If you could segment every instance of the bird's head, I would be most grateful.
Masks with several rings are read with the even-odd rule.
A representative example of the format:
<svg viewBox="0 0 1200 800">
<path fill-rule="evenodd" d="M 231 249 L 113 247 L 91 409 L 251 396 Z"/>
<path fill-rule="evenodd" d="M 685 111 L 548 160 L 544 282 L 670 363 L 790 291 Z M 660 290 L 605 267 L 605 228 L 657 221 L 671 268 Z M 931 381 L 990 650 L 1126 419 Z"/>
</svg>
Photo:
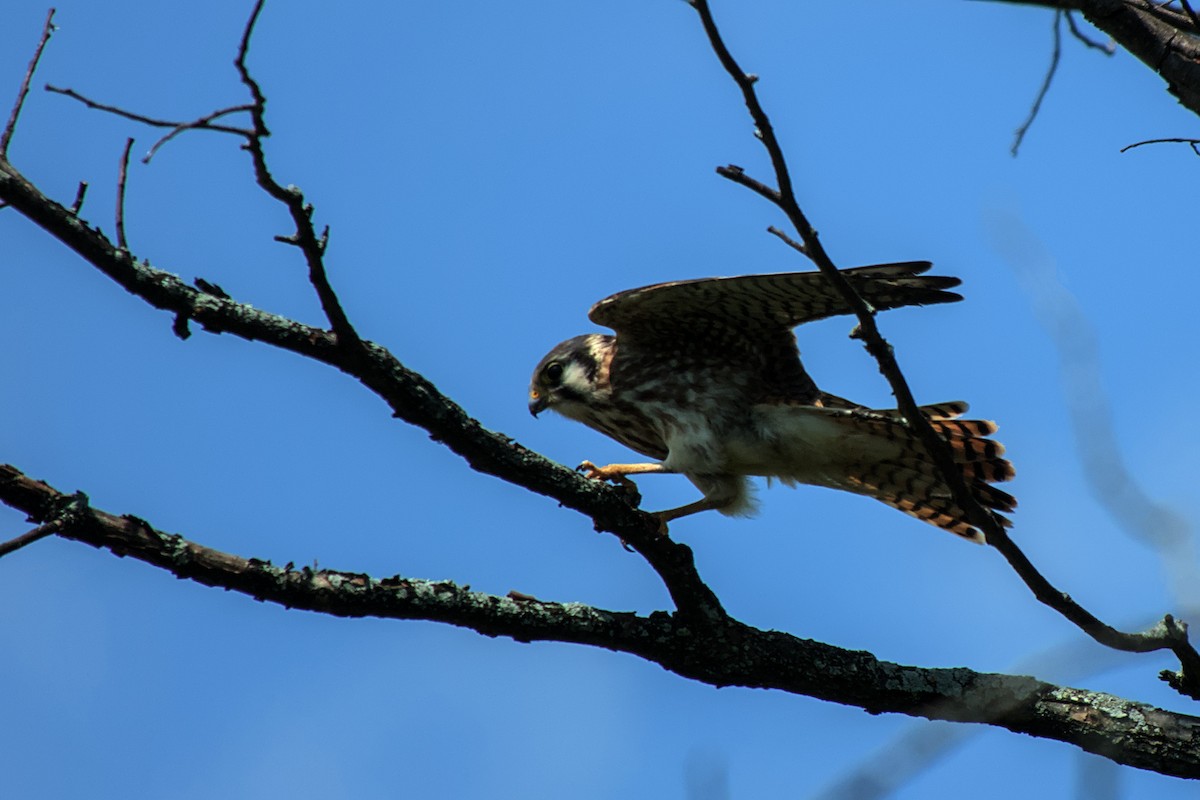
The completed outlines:
<svg viewBox="0 0 1200 800">
<path fill-rule="evenodd" d="M 605 354 L 612 348 L 612 337 L 595 334 L 573 337 L 559 344 L 541 359 L 532 376 L 529 393 L 529 410 L 535 417 L 548 407 L 573 419 L 585 420 L 598 395 L 598 378 Z"/>
</svg>

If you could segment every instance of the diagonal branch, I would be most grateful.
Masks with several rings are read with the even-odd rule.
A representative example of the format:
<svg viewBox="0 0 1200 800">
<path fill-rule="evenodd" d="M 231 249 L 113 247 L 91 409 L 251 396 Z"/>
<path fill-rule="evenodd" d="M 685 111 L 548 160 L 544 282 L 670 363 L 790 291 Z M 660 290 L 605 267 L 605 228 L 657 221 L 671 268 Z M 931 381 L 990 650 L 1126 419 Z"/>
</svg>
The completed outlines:
<svg viewBox="0 0 1200 800">
<path fill-rule="evenodd" d="M 344 310 L 328 278 L 324 259 L 329 233 L 328 227 L 319 235 L 313 223 L 314 208 L 296 186 L 282 186 L 273 176 L 267 164 L 263 142 L 271 133 L 265 122 L 266 97 L 246 65 L 252 34 L 266 0 L 257 0 L 244 29 L 234 64 L 240 78 L 252 97 L 251 103 L 221 109 L 189 122 L 172 121 L 141 114 L 93 100 L 73 90 L 47 85 L 46 89 L 82 102 L 88 107 L 154 127 L 167 127 L 172 129 L 156 142 L 143 160 L 147 164 L 161 146 L 185 130 L 204 129 L 239 135 L 246 140 L 245 148 L 251 157 L 257 184 L 270 196 L 286 206 L 296 228 L 292 234 L 275 237 L 277 241 L 296 246 L 303 254 L 309 270 L 309 278 L 339 343 L 354 357 L 361 357 L 363 343 Z M 240 128 L 212 123 L 215 119 L 237 112 L 249 112 L 251 119 L 251 128 Z M 186 328 L 186 317 L 177 322 L 177 329 Z"/>
<path fill-rule="evenodd" d="M 241 79 L 253 98 L 250 107 L 252 131 L 247 138 L 246 150 L 250 153 L 258 185 L 271 196 L 286 206 L 296 227 L 295 233 L 285 237 L 275 237 L 279 241 L 297 246 L 303 254 L 309 269 L 309 278 L 340 345 L 352 359 L 363 357 L 363 342 L 351 323 L 329 281 L 324 262 L 324 253 L 327 245 L 329 232 L 328 227 L 318 236 L 312 220 L 314 209 L 306 200 L 302 192 L 294 185 L 282 186 L 274 178 L 268 167 L 262 141 L 271 134 L 265 122 L 266 97 L 246 66 L 246 59 L 255 26 L 266 0 L 257 0 L 243 32 L 235 65 Z"/>
<path fill-rule="evenodd" d="M 1055 12 L 1052 26 L 1053 32 L 1053 45 L 1051 59 L 1042 83 L 1025 121 L 1016 130 L 1010 152 L 1013 157 L 1017 157 L 1021 145 L 1028 131 L 1038 116 L 1043 102 L 1051 86 L 1058 69 L 1061 57 L 1061 34 L 1062 20 L 1064 15 L 1072 19 L 1068 13 L 1060 10 Z M 1079 35 L 1073 21 L 1071 21 L 1072 31 Z"/>
<path fill-rule="evenodd" d="M 619 491 L 586 478 L 519 445 L 505 435 L 487 430 L 421 375 L 410 370 L 383 347 L 364 340 L 361 358 L 347 352 L 334 334 L 192 287 L 175 275 L 141 263 L 61 205 L 46 197 L 7 161 L 0 158 L 0 197 L 131 293 L 152 306 L 195 321 L 212 333 L 228 332 L 248 340 L 263 342 L 326 363 L 358 379 L 391 407 L 393 415 L 426 430 L 477 469 L 551 498 L 592 518 L 598 530 L 615 533 L 644 557 L 661 577 L 680 612 L 702 618 L 723 616 L 721 604 L 696 573 L 690 548 L 657 535 L 658 520 L 631 507 Z"/>
<path fill-rule="evenodd" d="M 59 532 L 63 526 L 62 520 L 54 519 L 0 544 L 0 558 Z"/>
<path fill-rule="evenodd" d="M 745 175 L 739 167 L 717 168 L 720 175 L 747 186 L 778 205 L 801 237 L 804 252 L 831 282 L 858 320 L 857 334 L 888 382 L 907 423 L 928 451 L 960 508 L 964 509 L 970 522 L 985 533 L 987 543 L 999 551 L 1040 601 L 1055 610 L 1103 645 L 1130 652 L 1145 652 L 1170 648 L 1180 661 L 1182 672 L 1162 676 L 1178 691 L 1200 700 L 1200 654 L 1188 643 L 1186 626 L 1168 615 L 1155 627 L 1143 633 L 1125 633 L 1105 624 L 1049 582 L 1016 545 L 996 518 L 977 502 L 955 465 L 948 446 L 935 432 L 919 408 L 894 355 L 893 347 L 884 339 L 875 322 L 873 311 L 860 297 L 829 257 L 812 225 L 798 204 L 786 160 L 769 118 L 759 102 L 755 88 L 758 78 L 742 70 L 726 45 L 716 25 L 707 0 L 689 0 L 698 13 L 716 57 L 737 84 L 756 127 L 756 133 L 770 157 L 778 186 L 777 191 Z"/>
<path fill-rule="evenodd" d="M 11 110 L 10 116 L 0 136 L 0 157 L 7 158 L 8 149 L 27 95 L 31 81 L 46 45 L 55 28 L 53 24 L 55 9 L 51 8 L 48 13 L 44 24 L 42 34 L 34 54 L 29 63 L 16 100 Z"/>
<path fill-rule="evenodd" d="M 165 569 L 183 578 L 293 608 L 340 616 L 430 620 L 524 642 L 553 641 L 588 645 L 636 655 L 683 677 L 716 686 L 766 688 L 853 705 L 874 713 L 892 712 L 934 719 L 987 723 L 1016 732 L 1067 742 L 1120 763 L 1181 777 L 1200 778 L 1200 753 L 1192 744 L 1200 734 L 1200 718 L 1171 712 L 1104 694 L 1051 685 L 1032 678 L 975 672 L 968 669 L 928 669 L 880 661 L 869 653 L 847 650 L 777 632 L 760 630 L 726 617 L 698 626 L 682 615 L 615 612 L 580 604 L 539 601 L 516 593 L 503 597 L 470 591 L 451 582 L 394 577 L 380 579 L 359 573 L 278 566 L 212 549 L 154 528 L 145 520 L 89 508 L 57 534 Z M 47 484 L 27 477 L 11 465 L 0 465 L 0 501 L 39 520 L 70 499 Z"/>
<path fill-rule="evenodd" d="M 194 319 L 212 333 L 227 332 L 304 355 L 353 376 L 387 402 L 396 417 L 428 430 L 432 437 L 463 457 L 474 468 L 552 498 L 591 517 L 597 530 L 612 532 L 646 559 L 664 583 L 680 613 L 695 622 L 725 617 L 719 600 L 698 575 L 690 548 L 657 535 L 659 520 L 632 507 L 621 492 L 590 480 L 517 444 L 509 437 L 487 430 L 423 376 L 409 370 L 384 348 L 359 339 L 352 329 L 338 331 L 337 316 L 326 307 L 335 328 L 333 334 L 238 303 L 205 281 L 193 289 L 173 274 L 151 268 L 77 217 L 77 206 L 71 210 L 48 198 L 0 153 L 0 202 L 10 204 L 132 294 L 175 316 L 173 329 L 180 338 L 188 338 L 187 320 Z M 318 240 L 311 225 L 312 208 L 297 189 L 281 187 L 268 172 L 261 139 L 270 134 L 263 119 L 265 97 L 245 65 L 250 39 L 263 3 L 258 0 L 247 22 L 235 65 L 255 100 L 251 113 L 255 128 L 247 140 L 260 186 L 287 205 L 297 226 L 298 244 L 309 259 L 314 285 L 331 293 L 321 260 L 325 239 Z M 36 60 L 26 73 L 26 84 L 31 80 Z M 333 296 L 335 312 L 344 314 Z"/>
</svg>

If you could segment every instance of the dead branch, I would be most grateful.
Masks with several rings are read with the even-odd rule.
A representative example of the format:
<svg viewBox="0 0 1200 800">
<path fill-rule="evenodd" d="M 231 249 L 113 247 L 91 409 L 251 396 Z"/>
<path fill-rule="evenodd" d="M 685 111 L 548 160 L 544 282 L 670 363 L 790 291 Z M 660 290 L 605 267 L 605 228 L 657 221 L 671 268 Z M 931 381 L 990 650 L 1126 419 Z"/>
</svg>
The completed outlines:
<svg viewBox="0 0 1200 800">
<path fill-rule="evenodd" d="M 1107 625 L 1051 584 L 1034 566 L 992 514 L 979 504 L 956 469 L 946 444 L 938 437 L 920 410 L 894 355 L 893 347 L 884 339 L 875 322 L 873 311 L 859 296 L 830 259 L 815 230 L 795 199 L 792 179 L 781 147 L 769 118 L 759 102 L 755 87 L 759 77 L 744 72 L 727 48 L 714 21 L 707 0 L 689 0 L 698 13 L 717 58 L 740 89 L 755 126 L 756 135 L 768 153 L 776 176 L 777 190 L 749 177 L 740 167 L 726 167 L 716 170 L 724 177 L 748 187 L 780 207 L 802 239 L 804 252 L 834 285 L 858 320 L 855 338 L 860 338 L 884 375 L 910 428 L 916 433 L 932 457 L 958 506 L 966 511 L 969 521 L 984 533 L 988 544 L 998 550 L 1038 599 L 1105 646 L 1130 652 L 1146 652 L 1170 648 L 1181 662 L 1181 672 L 1161 675 L 1173 688 L 1195 699 L 1200 699 L 1200 654 L 1188 643 L 1186 626 L 1167 614 L 1159 624 L 1142 633 L 1125 633 Z"/>
<path fill-rule="evenodd" d="M 1088 22 L 1104 32 L 1166 81 L 1168 91 L 1193 113 L 1200 114 L 1200 38 L 1194 35 L 1197 29 L 1193 14 L 1142 0 L 999 0 L 1004 2 L 1080 12 Z"/>
<path fill-rule="evenodd" d="M 118 247 L 124 250 L 129 250 L 126 235 L 124 221 L 124 207 L 128 165 L 130 152 L 134 142 L 134 138 L 127 138 L 120 163 L 117 185 L 115 220 L 115 224 Z M 73 213 L 79 213 L 72 207 Z"/>
<path fill-rule="evenodd" d="M 1013 143 L 1010 150 L 1012 157 L 1016 157 L 1026 134 L 1039 114 L 1041 106 L 1049 90 L 1057 71 L 1061 56 L 1061 24 L 1065 12 L 1060 10 L 1055 12 L 1053 24 L 1053 45 L 1051 59 L 1041 86 L 1037 94 L 1026 119 L 1015 133 Z M 1072 31 L 1076 30 L 1072 21 Z"/>
<path fill-rule="evenodd" d="M 31 81 L 46 45 L 54 30 L 53 19 L 56 10 L 52 7 L 48 12 L 39 42 L 29 63 L 8 120 L 3 131 L 0 135 L 0 157 L 7 158 L 9 146 L 28 92 Z"/>
<path fill-rule="evenodd" d="M 1200 718 L 1174 713 L 1100 693 L 1055 686 L 1031 678 L 981 673 L 966 669 L 926 669 L 880 661 L 869 653 L 847 650 L 777 632 L 760 630 L 726 617 L 703 620 L 657 612 L 648 616 L 534 599 L 519 593 L 506 597 L 471 591 L 448 581 L 429 581 L 397 576 L 382 578 L 338 570 L 284 567 L 207 548 L 181 536 L 160 531 L 141 518 L 89 508 L 54 533 L 171 571 L 175 576 L 289 607 L 339 616 L 429 620 L 463 627 L 490 636 L 506 636 L 520 642 L 553 641 L 591 645 L 639 656 L 681 676 L 715 686 L 766 688 L 854 705 L 872 713 L 893 712 L 934 719 L 983 722 L 1035 736 L 1068 742 L 1124 764 L 1182 777 L 1200 777 L 1200 754 L 1192 744 L 1200 732 Z M 12 466 L 0 464 L 0 501 L 39 519 L 72 499 L 43 482 L 31 479 Z"/>
</svg>

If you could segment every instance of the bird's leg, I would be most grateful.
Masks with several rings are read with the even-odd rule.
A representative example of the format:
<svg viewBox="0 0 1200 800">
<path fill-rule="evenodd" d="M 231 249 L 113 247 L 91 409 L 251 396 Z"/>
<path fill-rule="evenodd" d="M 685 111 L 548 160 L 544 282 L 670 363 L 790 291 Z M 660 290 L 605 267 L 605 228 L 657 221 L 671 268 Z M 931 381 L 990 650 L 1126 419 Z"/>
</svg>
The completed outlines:
<svg viewBox="0 0 1200 800">
<path fill-rule="evenodd" d="M 668 523 L 676 519 L 709 510 L 715 510 L 720 508 L 725 504 L 708 498 L 704 498 L 676 508 L 650 513 L 660 520 L 659 534 L 665 536 L 668 531 Z"/>
<path fill-rule="evenodd" d="M 636 489 L 628 476 L 634 474 L 646 474 L 657 473 L 667 474 L 675 472 L 660 463 L 612 464 L 599 468 L 590 461 L 583 461 L 577 469 L 589 478 L 614 482 Z M 694 502 L 676 508 L 650 513 L 659 520 L 659 535 L 667 536 L 669 522 L 682 517 L 723 507 L 726 502 L 705 497 Z"/>
<path fill-rule="evenodd" d="M 627 476 L 633 474 L 666 473 L 672 472 L 660 463 L 614 464 L 598 467 L 590 461 L 584 461 L 576 468 L 588 478 L 605 481 L 628 483 Z"/>
</svg>

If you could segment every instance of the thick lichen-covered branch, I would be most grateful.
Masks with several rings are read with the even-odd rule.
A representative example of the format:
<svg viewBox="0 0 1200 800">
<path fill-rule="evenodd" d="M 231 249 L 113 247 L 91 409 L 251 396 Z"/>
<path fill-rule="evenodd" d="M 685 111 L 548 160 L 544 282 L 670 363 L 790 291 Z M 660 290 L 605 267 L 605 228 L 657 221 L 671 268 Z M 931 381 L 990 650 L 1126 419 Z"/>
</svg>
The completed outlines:
<svg viewBox="0 0 1200 800">
<path fill-rule="evenodd" d="M 431 581 L 399 576 L 377 578 L 361 573 L 280 566 L 219 551 L 157 529 L 144 519 L 97 510 L 8 465 L 0 465 L 0 502 L 24 511 L 35 521 L 60 520 L 54 533 L 171 571 L 174 575 L 288 607 L 347 617 L 374 617 L 436 621 L 523 642 L 556 641 L 600 647 L 644 658 L 682 676 L 713 685 L 772 689 L 860 707 L 872 713 L 893 712 L 933 719 L 989 723 L 1015 732 L 1064 741 L 1124 764 L 1182 777 L 1200 777 L 1200 719 L 1094 692 L 1055 686 L 1027 677 L 980 673 L 967 669 L 931 669 L 888 663 L 862 651 L 851 651 L 781 633 L 756 629 L 727 617 L 703 619 L 658 611 L 649 615 L 609 611 L 578 603 L 547 602 L 512 593 L 508 598 L 470 590 L 448 581 Z"/>
</svg>

